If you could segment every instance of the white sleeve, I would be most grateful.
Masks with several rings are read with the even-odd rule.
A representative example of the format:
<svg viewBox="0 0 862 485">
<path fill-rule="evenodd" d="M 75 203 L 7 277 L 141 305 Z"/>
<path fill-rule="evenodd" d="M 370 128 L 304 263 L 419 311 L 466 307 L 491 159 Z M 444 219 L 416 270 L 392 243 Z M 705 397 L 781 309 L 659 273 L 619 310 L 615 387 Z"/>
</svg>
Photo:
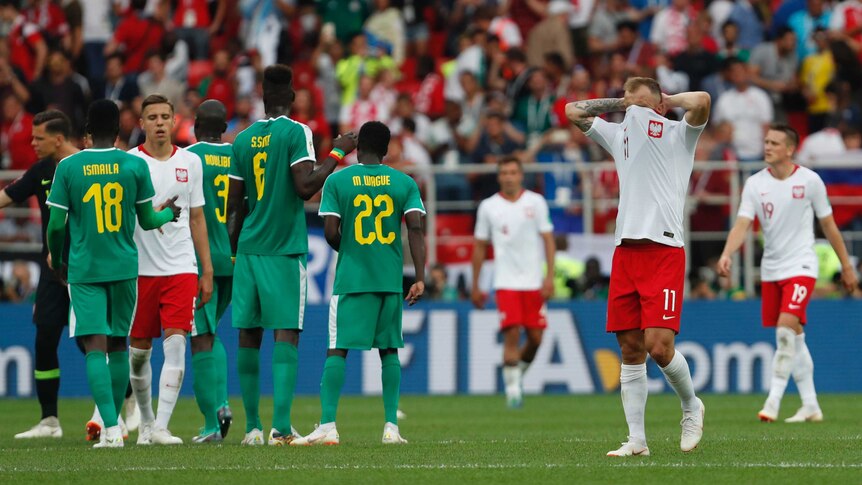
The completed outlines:
<svg viewBox="0 0 862 485">
<path fill-rule="evenodd" d="M 203 190 L 203 186 L 202 163 L 200 157 L 197 156 L 189 152 L 191 161 L 190 166 L 189 182 L 191 183 L 190 198 L 190 208 L 201 207 L 205 205 L 205 200 Z"/>
<path fill-rule="evenodd" d="M 585 132 L 585 135 L 596 142 L 613 156 L 614 154 L 613 147 L 613 143 L 617 135 L 620 131 L 620 125 L 616 123 L 610 123 L 599 117 L 594 117 L 591 128 Z"/>
<path fill-rule="evenodd" d="M 829 29 L 835 31 L 843 31 L 845 27 L 845 14 L 844 9 L 842 5 L 838 5 L 833 11 L 829 23 Z"/>
<path fill-rule="evenodd" d="M 707 123 L 706 121 L 702 124 L 698 126 L 694 126 L 688 123 L 683 114 L 682 120 L 679 122 L 682 126 L 682 136 L 684 145 L 689 152 L 694 153 L 696 149 L 697 143 L 699 138 L 705 129 Z"/>
<path fill-rule="evenodd" d="M 489 217 L 487 213 L 487 200 L 486 202 L 481 203 L 477 212 L 477 218 L 474 233 L 474 238 L 478 240 L 487 241 L 491 240 L 491 227 Z"/>
<path fill-rule="evenodd" d="M 739 217 L 743 217 L 754 220 L 756 216 L 756 206 L 757 202 L 754 195 L 755 189 L 754 190 L 752 179 L 755 176 L 751 176 L 746 182 L 744 186 L 737 215 Z"/>
<path fill-rule="evenodd" d="M 537 220 L 538 230 L 540 234 L 551 233 L 553 232 L 554 228 L 553 224 L 550 218 L 549 208 L 546 200 L 541 196 L 537 196 L 538 202 L 537 207 L 538 211 L 537 216 Z"/>
<path fill-rule="evenodd" d="M 809 183 L 810 197 L 815 214 L 819 220 L 832 214 L 832 208 L 828 197 L 826 188 L 824 183 L 819 176 L 815 176 L 815 178 Z"/>
<path fill-rule="evenodd" d="M 764 90 L 759 90 L 760 94 L 759 98 L 761 106 L 758 111 L 762 114 L 762 123 L 765 124 L 773 122 L 774 111 L 773 104 L 768 94 Z"/>
</svg>

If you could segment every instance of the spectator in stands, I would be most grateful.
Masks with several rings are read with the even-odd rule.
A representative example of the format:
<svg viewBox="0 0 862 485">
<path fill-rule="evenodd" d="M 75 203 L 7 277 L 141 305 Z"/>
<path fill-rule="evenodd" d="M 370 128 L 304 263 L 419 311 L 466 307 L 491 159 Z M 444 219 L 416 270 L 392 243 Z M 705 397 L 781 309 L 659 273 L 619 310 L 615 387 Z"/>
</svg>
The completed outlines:
<svg viewBox="0 0 862 485">
<path fill-rule="evenodd" d="M 321 17 L 324 24 L 329 23 L 335 25 L 335 33 L 339 41 L 346 44 L 351 41 L 355 35 L 361 32 L 364 23 L 370 12 L 368 3 L 364 1 L 348 0 L 320 0 L 316 2 L 317 4 L 318 12 Z"/>
<path fill-rule="evenodd" d="M 832 81 L 836 73 L 836 64 L 832 52 L 829 47 L 829 39 L 826 31 L 818 28 L 814 34 L 816 52 L 804 59 L 799 76 L 802 92 L 808 103 L 808 131 L 812 133 L 820 130 L 825 127 L 830 113 L 834 108 L 826 92 L 826 88 Z"/>
<path fill-rule="evenodd" d="M 429 28 L 425 18 L 426 10 L 433 7 L 433 0 L 402 0 L 403 8 L 403 14 L 405 25 L 405 33 L 407 44 L 407 55 L 416 57 L 424 55 L 428 52 Z"/>
<path fill-rule="evenodd" d="M 623 21 L 618 23 L 616 28 L 617 34 L 617 52 L 624 56 L 631 72 L 635 75 L 642 76 L 648 74 L 647 70 L 653 62 L 656 51 L 655 46 L 640 35 L 637 22 L 632 21 Z"/>
<path fill-rule="evenodd" d="M 136 147 L 145 141 L 145 134 L 142 130 L 139 123 L 140 117 L 140 113 L 135 112 L 133 108 L 129 107 L 123 107 L 120 112 L 120 129 L 118 139 L 118 146 L 126 150 Z"/>
<path fill-rule="evenodd" d="M 726 22 L 727 22 L 734 6 L 734 0 L 714 0 L 709 3 L 706 12 L 710 17 L 712 22 L 712 29 L 710 33 L 715 39 L 719 40 L 719 47 L 723 47 L 722 38 L 722 31 Z"/>
<path fill-rule="evenodd" d="M 228 123 L 227 129 L 224 140 L 232 143 L 237 134 L 249 127 L 255 120 L 252 114 L 253 106 L 251 97 L 247 96 L 241 96 L 236 100 L 234 117 Z"/>
<path fill-rule="evenodd" d="M 310 89 L 305 88 L 296 89 L 295 99 L 291 111 L 291 119 L 307 125 L 312 132 L 314 144 L 315 152 L 318 156 L 326 156 L 332 148 L 332 135 L 329 124 L 323 115 L 323 113 L 318 111 L 314 105 Z"/>
<path fill-rule="evenodd" d="M 670 7 L 659 11 L 655 16 L 649 40 L 663 53 L 673 56 L 684 51 L 687 46 L 687 27 L 694 22 L 694 14 L 689 0 L 673 0 Z"/>
<path fill-rule="evenodd" d="M 461 103 L 464 122 L 473 126 L 477 126 L 485 110 L 485 94 L 477 78 L 472 72 L 467 71 L 460 74 L 460 82 L 465 95 Z"/>
<path fill-rule="evenodd" d="M 26 81 L 31 82 L 41 76 L 47 59 L 48 47 L 37 25 L 27 21 L 23 14 L 19 10 L 19 0 L 0 0 L 0 20 L 11 25 L 6 40 L 9 47 L 9 63 L 22 72 Z"/>
<path fill-rule="evenodd" d="M 729 121 L 734 125 L 733 145 L 741 161 L 754 161 L 762 159 L 763 149 L 763 138 L 766 129 L 773 119 L 773 110 L 772 101 L 767 93 L 758 87 L 751 85 L 750 75 L 747 66 L 739 60 L 735 60 L 729 63 L 728 72 L 729 81 L 733 84 L 733 89 L 722 94 L 718 100 L 713 117 L 715 122 Z"/>
<path fill-rule="evenodd" d="M 610 278 L 602 274 L 600 262 L 596 257 L 591 257 L 586 260 L 583 274 L 579 281 L 579 297 L 583 299 L 592 300 L 604 300 L 608 297 Z"/>
<path fill-rule="evenodd" d="M 198 91 L 202 98 L 218 100 L 225 106 L 228 118 L 232 117 L 233 113 L 236 96 L 235 80 L 232 75 L 231 70 L 231 62 L 230 55 L 227 50 L 223 49 L 216 52 L 213 57 L 213 73 L 203 79 L 198 87 Z"/>
<path fill-rule="evenodd" d="M 569 300 L 574 298 L 578 292 L 578 282 L 585 270 L 585 264 L 581 261 L 569 255 L 568 251 L 569 247 L 567 234 L 557 233 L 554 237 L 556 250 L 554 262 L 554 293 L 551 299 L 558 300 Z"/>
<path fill-rule="evenodd" d="M 672 63 L 675 69 L 688 75 L 688 86 L 687 90 L 696 91 L 702 90 L 702 83 L 703 79 L 717 72 L 719 68 L 719 61 L 716 55 L 707 51 L 704 47 L 703 39 L 704 32 L 695 25 L 692 25 L 687 28 L 687 47 L 685 51 L 672 58 Z"/>
<path fill-rule="evenodd" d="M 710 94 L 712 100 L 718 100 L 725 93 L 734 88 L 730 81 L 729 76 L 731 68 L 735 63 L 740 62 L 740 59 L 733 57 L 722 59 L 719 71 L 704 78 L 701 83 L 701 88 Z"/>
<path fill-rule="evenodd" d="M 508 14 L 517 25 L 520 30 L 522 38 L 527 39 L 530 33 L 534 28 L 538 24 L 548 15 L 548 8 L 549 0 L 512 0 L 506 3 L 508 10 Z"/>
<path fill-rule="evenodd" d="M 27 261 L 17 260 L 13 263 L 10 280 L 5 285 L 4 292 L 7 300 L 13 303 L 18 303 L 30 300 L 34 295 L 36 286 Z"/>
<path fill-rule="evenodd" d="M 431 122 L 429 118 L 423 114 L 416 111 L 412 96 L 408 93 L 400 93 L 397 97 L 397 99 L 389 127 L 392 134 L 397 136 L 401 134 L 403 123 L 408 119 L 413 121 L 417 138 L 424 144 L 429 136 L 431 127 Z"/>
<path fill-rule="evenodd" d="M 371 121 L 380 121 L 384 123 L 388 123 L 390 113 L 385 110 L 385 107 L 374 103 L 371 99 L 371 93 L 375 85 L 373 78 L 364 74 L 360 76 L 359 83 L 358 96 L 351 103 L 342 105 L 341 111 L 339 117 L 340 129 L 340 133 L 357 132 L 364 123 Z"/>
<path fill-rule="evenodd" d="M 95 85 L 94 94 L 94 99 L 109 99 L 113 101 L 121 108 L 125 106 L 129 106 L 135 98 L 139 96 L 139 90 L 137 82 L 130 79 L 128 75 L 124 74 L 123 69 L 125 61 L 121 53 L 116 53 L 107 57 L 105 61 L 104 78 Z"/>
<path fill-rule="evenodd" d="M 557 53 L 562 56 L 565 69 L 569 69 L 573 66 L 575 61 L 572 38 L 568 25 L 569 16 L 572 10 L 571 0 L 552 0 L 547 7 L 547 17 L 535 26 L 528 35 L 526 47 L 528 62 L 532 67 L 542 67 L 546 55 L 550 53 Z"/>
<path fill-rule="evenodd" d="M 739 48 L 744 49 L 749 51 L 764 40 L 764 22 L 760 19 L 763 14 L 763 9 L 756 9 L 754 4 L 749 0 L 736 0 L 728 20 L 733 21 L 739 28 Z M 768 6 L 766 10 L 768 13 Z"/>
<path fill-rule="evenodd" d="M 471 163 L 495 165 L 502 159 L 513 155 L 520 156 L 523 145 L 523 135 L 515 129 L 508 123 L 504 114 L 497 111 L 491 111 L 486 114 L 481 124 L 481 130 L 477 131 L 478 141 L 471 155 Z M 474 175 L 470 177 L 472 188 L 472 195 L 475 200 L 482 200 L 493 195 L 498 189 L 496 172 L 488 174 Z"/>
<path fill-rule="evenodd" d="M 858 0 L 845 0 L 836 4 L 830 20 L 829 29 L 834 32 L 848 36 L 859 48 L 855 49 L 860 59 L 862 59 L 862 1 Z"/>
<path fill-rule="evenodd" d="M 146 71 L 142 72 L 138 78 L 138 86 L 142 97 L 157 93 L 164 95 L 174 106 L 176 110 L 182 101 L 185 94 L 185 86 L 175 79 L 166 75 L 165 64 L 166 58 L 164 54 L 158 51 L 153 51 L 147 57 L 148 67 Z"/>
<path fill-rule="evenodd" d="M 535 68 L 529 67 L 527 63 L 526 56 L 522 50 L 512 48 L 505 53 L 505 70 L 508 74 L 505 78 L 505 94 L 506 98 L 510 104 L 510 110 L 526 99 L 530 94 L 528 82 Z"/>
<path fill-rule="evenodd" d="M 563 127 L 567 127 L 569 124 L 565 115 L 565 105 L 572 102 L 582 100 L 595 99 L 597 96 L 593 88 L 589 71 L 581 65 L 577 65 L 574 69 L 567 86 L 564 95 L 558 98 L 553 105 L 554 120 L 555 126 Z"/>
<path fill-rule="evenodd" d="M 535 147 L 543 135 L 552 125 L 552 108 L 556 100 L 551 90 L 545 73 L 541 70 L 534 70 L 531 75 L 528 82 L 529 95 L 516 104 L 512 118 L 514 125 L 527 136 L 527 147 Z"/>
<path fill-rule="evenodd" d="M 104 54 L 105 47 L 112 36 L 113 28 L 111 19 L 113 7 L 118 4 L 113 0 L 88 0 L 83 7 L 82 24 L 83 55 L 86 66 L 86 75 L 93 86 L 103 79 L 107 60 Z M 95 99 L 101 99 L 97 94 Z"/>
<path fill-rule="evenodd" d="M 546 75 L 552 92 L 557 98 L 564 96 L 569 83 L 571 69 L 565 69 L 563 57 L 558 52 L 551 52 L 545 55 L 542 69 Z"/>
<path fill-rule="evenodd" d="M 444 86 L 445 80 L 436 69 L 434 57 L 428 56 L 422 56 L 417 62 L 417 76 L 420 81 L 418 89 L 414 92 L 413 99 L 417 111 L 431 118 L 436 118 L 444 115 Z"/>
<path fill-rule="evenodd" d="M 29 91 L 26 85 L 26 80 L 22 72 L 18 69 L 12 66 L 9 61 L 8 55 L 5 49 L 0 49 L 0 99 L 4 99 L 7 95 L 14 94 L 25 103 L 29 101 L 30 97 Z"/>
<path fill-rule="evenodd" d="M 432 300 L 449 302 L 456 301 L 459 297 L 457 289 L 448 283 L 448 275 L 445 267 L 440 263 L 436 263 L 430 267 L 429 280 L 426 287 L 428 298 Z"/>
<path fill-rule="evenodd" d="M 375 36 L 379 40 L 383 40 L 391 46 L 391 56 L 396 65 L 400 65 L 404 61 L 406 49 L 406 37 L 404 21 L 401 10 L 393 6 L 391 0 L 374 0 L 375 11 L 372 15 L 368 17 L 365 23 L 365 31 Z"/>
<path fill-rule="evenodd" d="M 330 24 L 321 28 L 317 47 L 312 53 L 310 63 L 314 68 L 317 75 L 317 84 L 323 92 L 323 114 L 330 127 L 330 131 L 337 130 L 341 96 L 339 83 L 336 74 L 336 63 L 342 55 L 343 48 L 335 37 L 334 27 Z"/>
<path fill-rule="evenodd" d="M 105 56 L 118 52 L 124 53 L 125 61 L 124 74 L 136 74 L 145 70 L 147 66 L 147 55 L 160 47 L 161 39 L 165 32 L 164 25 L 156 19 L 143 15 L 148 0 L 131 0 L 129 10 L 117 26 L 112 38 L 105 47 Z"/>
<path fill-rule="evenodd" d="M 185 41 L 180 39 L 174 31 L 168 31 L 163 36 L 158 51 L 165 55 L 165 74 L 183 84 L 187 84 L 190 59 L 189 47 Z"/>
<path fill-rule="evenodd" d="M 357 33 L 350 40 L 349 46 L 350 56 L 338 61 L 336 65 L 336 75 L 340 85 L 342 94 L 341 99 L 342 109 L 352 104 L 358 95 L 361 76 L 373 78 L 382 70 L 395 68 L 394 62 L 390 56 L 372 56 L 369 50 L 367 39 L 364 34 Z"/>
<path fill-rule="evenodd" d="M 386 69 L 378 72 L 371 92 L 369 98 L 378 108 L 379 112 L 386 113 L 388 118 L 395 109 L 398 94 L 395 86 L 397 79 L 398 71 Z"/>
<path fill-rule="evenodd" d="M 443 70 L 445 77 L 444 95 L 446 99 L 463 100 L 464 94 L 460 81 L 461 74 L 465 72 L 473 73 L 481 84 L 485 84 L 485 79 L 482 74 L 485 70 L 486 57 L 485 52 L 487 45 L 487 33 L 479 27 L 471 26 L 461 38 L 461 49 L 454 61 L 454 67 Z M 516 49 L 511 49 L 507 52 L 512 52 Z"/>
<path fill-rule="evenodd" d="M 209 3 L 207 0 L 183 0 L 176 3 L 173 19 L 173 23 L 178 37 L 184 40 L 191 48 L 191 59 L 204 59 L 208 57 L 210 37 L 220 29 L 227 10 L 227 0 L 216 0 L 216 10 L 215 17 L 211 19 Z"/>
<path fill-rule="evenodd" d="M 721 47 L 718 52 L 719 58 L 725 59 L 732 58 L 737 58 L 746 63 L 751 55 L 749 49 L 740 47 L 739 40 L 739 27 L 734 21 L 728 20 L 722 25 L 721 32 Z"/>
<path fill-rule="evenodd" d="M 430 152 L 432 163 L 442 165 L 447 168 L 454 168 L 462 164 L 462 154 L 472 151 L 471 140 L 476 126 L 468 125 L 463 121 L 461 107 L 459 103 L 450 100 L 445 102 L 445 115 L 432 123 L 426 143 Z M 470 198 L 469 187 L 464 176 L 460 174 L 450 173 L 436 175 L 435 180 L 437 184 L 437 197 L 442 200 L 466 200 Z"/>
<path fill-rule="evenodd" d="M 815 166 L 820 161 L 828 161 L 832 158 L 845 154 L 849 150 L 858 150 L 862 144 L 862 134 L 857 126 L 845 125 L 840 128 L 834 127 L 827 127 L 806 137 L 796 157 L 798 162 L 810 167 Z"/>
<path fill-rule="evenodd" d="M 72 127 L 72 138 L 82 137 L 87 107 L 89 103 L 89 85 L 86 92 L 73 76 L 74 74 L 68 52 L 55 50 L 49 54 L 46 74 L 31 86 L 31 93 L 30 112 L 42 112 L 50 107 L 59 110 L 68 116 Z"/>
<path fill-rule="evenodd" d="M 24 110 L 24 106 L 20 99 L 14 94 L 9 94 L 2 100 L 2 110 L 3 120 L 0 129 L 2 144 L 3 168 L 11 170 L 26 170 L 37 161 L 37 156 L 31 145 L 33 116 Z"/>
<path fill-rule="evenodd" d="M 60 48 L 68 50 L 71 48 L 70 28 L 64 11 L 58 4 L 50 0 L 30 0 L 29 5 L 22 11 L 27 21 L 38 26 L 50 48 Z"/>
<path fill-rule="evenodd" d="M 595 56 L 605 56 L 617 50 L 619 46 L 617 26 L 623 23 L 638 21 L 633 10 L 626 0 L 606 0 L 598 5 L 588 29 L 588 44 L 589 52 Z M 594 59 L 595 62 L 602 59 Z"/>
<path fill-rule="evenodd" d="M 413 120 L 408 118 L 403 121 L 403 129 L 399 138 L 402 162 L 407 166 L 412 166 L 412 170 L 411 174 L 418 184 L 420 189 L 424 191 L 430 177 L 430 169 L 432 161 L 427 150 L 420 141 L 416 138 L 416 126 Z"/>
<path fill-rule="evenodd" d="M 816 52 L 816 44 L 813 37 L 815 29 L 819 27 L 827 30 L 829 26 L 832 13 L 826 4 L 826 0 L 807 0 L 805 9 L 798 11 L 791 15 L 788 21 L 788 26 L 793 30 L 796 35 L 797 45 L 797 56 L 800 62 L 812 54 Z"/>
<path fill-rule="evenodd" d="M 794 102 L 794 98 L 799 95 L 799 85 L 797 75 L 799 64 L 799 60 L 796 54 L 796 37 L 792 29 L 785 27 L 778 30 L 775 40 L 762 43 L 755 47 L 751 54 L 749 62 L 753 84 L 765 90 L 771 97 L 775 114 L 776 121 L 787 121 L 787 110 L 795 108 L 802 108 L 801 103 Z"/>
</svg>

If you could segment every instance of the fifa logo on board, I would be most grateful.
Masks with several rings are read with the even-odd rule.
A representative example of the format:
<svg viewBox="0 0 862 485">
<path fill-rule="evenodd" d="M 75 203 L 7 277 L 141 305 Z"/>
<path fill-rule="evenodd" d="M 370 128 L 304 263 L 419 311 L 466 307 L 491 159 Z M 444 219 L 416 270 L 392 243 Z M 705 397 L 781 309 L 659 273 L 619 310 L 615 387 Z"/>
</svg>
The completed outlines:
<svg viewBox="0 0 862 485">
<path fill-rule="evenodd" d="M 661 121 L 657 121 L 651 120 L 648 127 L 648 133 L 650 137 L 655 138 L 661 138 L 663 134 L 663 124 Z"/>
</svg>

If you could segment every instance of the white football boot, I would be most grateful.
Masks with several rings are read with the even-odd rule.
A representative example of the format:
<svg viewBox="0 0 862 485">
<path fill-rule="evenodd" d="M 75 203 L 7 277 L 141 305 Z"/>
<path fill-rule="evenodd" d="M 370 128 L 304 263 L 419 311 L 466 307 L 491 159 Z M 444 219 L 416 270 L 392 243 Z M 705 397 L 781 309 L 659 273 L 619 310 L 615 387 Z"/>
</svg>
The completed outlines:
<svg viewBox="0 0 862 485">
<path fill-rule="evenodd" d="M 401 436 L 399 430 L 398 426 L 390 422 L 385 423 L 382 439 L 382 444 L 406 444 L 409 442 Z"/>
<path fill-rule="evenodd" d="M 40 422 L 28 430 L 14 435 L 15 439 L 49 438 L 62 438 L 63 433 L 58 418 L 53 416 L 51 416 L 41 420 Z"/>
<path fill-rule="evenodd" d="M 698 398 L 696 398 L 698 406 L 696 411 L 688 413 L 684 412 L 681 422 L 682 431 L 680 445 L 680 449 L 684 452 L 689 452 L 696 448 L 701 440 L 703 434 L 703 430 L 705 413 L 705 408 L 703 402 Z"/>
<path fill-rule="evenodd" d="M 318 425 L 313 432 L 304 437 L 297 438 L 291 441 L 290 445 L 297 446 L 324 445 L 338 445 L 340 441 L 340 438 L 334 422 Z"/>
</svg>

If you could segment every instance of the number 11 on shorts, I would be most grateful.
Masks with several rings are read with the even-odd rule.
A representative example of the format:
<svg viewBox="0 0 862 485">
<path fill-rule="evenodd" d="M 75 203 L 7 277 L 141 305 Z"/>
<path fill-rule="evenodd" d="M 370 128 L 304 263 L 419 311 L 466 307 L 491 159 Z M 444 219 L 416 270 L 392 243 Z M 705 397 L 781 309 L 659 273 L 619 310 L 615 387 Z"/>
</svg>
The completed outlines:
<svg viewBox="0 0 862 485">
<path fill-rule="evenodd" d="M 676 292 L 675 290 L 671 290 L 666 288 L 667 289 L 663 289 L 664 295 L 664 310 L 666 311 L 675 312 L 675 308 Z"/>
</svg>

